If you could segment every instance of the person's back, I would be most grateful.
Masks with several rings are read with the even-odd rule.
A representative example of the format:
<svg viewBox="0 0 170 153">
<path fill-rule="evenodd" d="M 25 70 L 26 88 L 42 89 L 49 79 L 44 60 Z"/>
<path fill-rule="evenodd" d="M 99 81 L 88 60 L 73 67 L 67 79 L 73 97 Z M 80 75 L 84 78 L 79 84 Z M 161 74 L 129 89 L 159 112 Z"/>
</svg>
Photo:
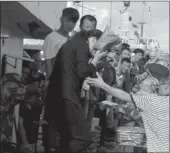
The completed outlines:
<svg viewBox="0 0 170 153">
<path fill-rule="evenodd" d="M 46 105 L 44 117 L 46 121 L 53 119 L 56 124 L 60 134 L 60 147 L 61 151 L 69 152 L 73 152 L 77 153 L 83 150 L 88 146 L 91 141 L 91 136 L 86 119 L 85 118 L 81 104 L 80 95 L 82 84 L 85 78 L 89 76 L 96 71 L 95 67 L 97 63 L 105 54 L 98 51 L 90 64 L 88 64 L 89 59 L 89 55 L 94 49 L 94 43 L 96 43 L 97 39 L 101 36 L 102 32 L 98 30 L 90 31 L 88 34 L 81 32 L 77 34 L 71 39 L 64 44 L 60 49 L 58 54 L 56 57 L 53 69 L 51 76 L 49 80 L 50 82 L 47 91 L 46 101 Z"/>
<path fill-rule="evenodd" d="M 47 96 L 51 99 L 48 103 L 52 100 L 54 96 L 58 99 L 65 98 L 70 99 L 68 100 L 78 101 L 80 96 L 81 86 L 84 80 L 84 76 L 81 76 L 81 70 L 76 70 L 78 69 L 77 64 L 78 63 L 75 63 L 80 61 L 76 61 L 77 55 L 78 57 L 81 53 L 86 56 L 80 57 L 85 59 L 82 60 L 86 62 L 81 64 L 83 64 L 88 65 L 88 61 L 89 59 L 88 54 L 89 48 L 84 38 L 80 37 L 79 33 L 77 35 L 73 37 L 73 38 L 63 45 L 59 51 L 58 55 L 55 60 L 54 69 L 51 75 L 48 90 Z M 76 51 L 78 50 L 79 52 Z"/>
<path fill-rule="evenodd" d="M 62 45 L 67 41 L 67 37 L 65 37 L 57 32 L 58 31 L 54 31 L 52 32 L 48 35 L 47 36 L 45 39 L 44 44 L 44 49 L 43 47 L 44 53 L 44 57 L 45 61 L 44 62 L 44 66 L 47 77 L 49 77 L 51 73 L 52 69 L 55 59 L 55 57 L 57 54 Z"/>
<path fill-rule="evenodd" d="M 54 31 L 52 32 L 46 36 L 45 40 L 44 41 L 44 58 L 45 60 L 48 59 L 54 58 L 63 44 L 67 41 L 67 37 L 66 37 L 62 35 L 56 31 Z"/>
</svg>

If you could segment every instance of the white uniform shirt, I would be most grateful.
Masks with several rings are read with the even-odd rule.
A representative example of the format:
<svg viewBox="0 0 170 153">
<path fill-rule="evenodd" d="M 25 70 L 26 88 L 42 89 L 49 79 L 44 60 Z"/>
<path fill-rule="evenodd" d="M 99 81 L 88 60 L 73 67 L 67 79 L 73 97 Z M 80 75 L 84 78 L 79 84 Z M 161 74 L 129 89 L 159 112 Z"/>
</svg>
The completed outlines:
<svg viewBox="0 0 170 153">
<path fill-rule="evenodd" d="M 45 60 L 49 59 L 54 58 L 57 54 L 62 45 L 67 41 L 67 37 L 65 37 L 57 32 L 55 31 L 52 32 L 46 36 L 45 40 L 44 41 L 43 52 L 44 50 L 44 58 Z"/>
</svg>

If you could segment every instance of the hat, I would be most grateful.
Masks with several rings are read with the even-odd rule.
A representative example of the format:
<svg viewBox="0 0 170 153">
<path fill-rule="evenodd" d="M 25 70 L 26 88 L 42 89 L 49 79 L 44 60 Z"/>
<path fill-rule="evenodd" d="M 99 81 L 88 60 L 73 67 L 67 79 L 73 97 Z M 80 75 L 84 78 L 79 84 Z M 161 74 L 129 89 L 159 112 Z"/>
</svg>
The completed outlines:
<svg viewBox="0 0 170 153">
<path fill-rule="evenodd" d="M 142 53 L 144 56 L 144 51 L 142 49 L 138 48 L 133 51 L 135 54 L 138 53 Z"/>
<path fill-rule="evenodd" d="M 158 60 L 158 61 L 154 63 L 150 63 L 146 65 L 146 69 L 149 71 L 152 76 L 158 79 L 163 76 L 169 75 L 169 70 L 168 63 L 166 61 L 162 60 Z"/>
</svg>

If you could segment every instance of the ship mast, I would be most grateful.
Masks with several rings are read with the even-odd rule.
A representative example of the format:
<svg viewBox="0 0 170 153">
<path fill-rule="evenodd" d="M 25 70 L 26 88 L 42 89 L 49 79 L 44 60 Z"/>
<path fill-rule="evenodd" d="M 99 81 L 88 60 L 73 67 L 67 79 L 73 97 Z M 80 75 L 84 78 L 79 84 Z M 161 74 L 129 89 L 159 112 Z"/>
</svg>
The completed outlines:
<svg viewBox="0 0 170 153">
<path fill-rule="evenodd" d="M 149 5 L 149 32 L 150 30 L 149 38 L 151 39 L 152 36 L 150 35 L 152 34 L 151 31 L 151 7 Z"/>
<path fill-rule="evenodd" d="M 141 25 L 141 39 L 143 37 L 144 27 L 144 25 L 147 23 L 143 20 L 146 20 L 144 19 L 144 15 L 145 9 L 144 11 L 146 3 L 144 1 L 143 4 L 143 10 L 142 8 L 143 15 L 143 19 L 139 22 L 137 23 Z"/>
<path fill-rule="evenodd" d="M 130 11 L 129 13 L 128 8 L 130 5 L 130 1 L 125 1 L 124 4 L 124 10 L 122 11 L 120 11 L 122 18 L 122 27 L 120 31 L 121 35 L 122 39 L 123 37 L 123 42 L 128 43 L 130 31 L 129 28 L 130 21 L 129 23 Z"/>
<path fill-rule="evenodd" d="M 110 3 L 110 28 L 112 28 L 112 0 Z"/>
</svg>

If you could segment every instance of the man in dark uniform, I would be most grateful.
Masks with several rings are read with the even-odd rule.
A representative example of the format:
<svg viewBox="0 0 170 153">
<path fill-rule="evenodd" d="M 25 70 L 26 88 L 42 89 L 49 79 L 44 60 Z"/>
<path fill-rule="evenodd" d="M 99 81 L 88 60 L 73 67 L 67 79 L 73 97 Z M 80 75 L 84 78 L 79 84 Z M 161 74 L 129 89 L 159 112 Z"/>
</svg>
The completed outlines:
<svg viewBox="0 0 170 153">
<path fill-rule="evenodd" d="M 50 78 L 50 82 L 47 91 L 46 103 L 45 116 L 44 115 L 45 120 L 51 119 L 51 118 L 55 120 L 58 130 L 60 134 L 60 147 L 62 152 L 69 153 L 79 153 L 87 147 L 91 140 L 91 135 L 89 131 L 88 132 L 88 127 L 80 101 L 80 95 L 82 84 L 86 77 L 90 76 L 96 71 L 95 67 L 97 63 L 105 54 L 98 51 L 95 54 L 90 64 L 88 62 L 90 57 L 90 53 L 94 51 L 94 45 L 101 35 L 103 33 L 99 30 L 93 30 L 88 32 L 82 31 L 78 33 L 70 40 L 63 45 L 60 50 L 56 58 L 52 74 Z"/>
</svg>

